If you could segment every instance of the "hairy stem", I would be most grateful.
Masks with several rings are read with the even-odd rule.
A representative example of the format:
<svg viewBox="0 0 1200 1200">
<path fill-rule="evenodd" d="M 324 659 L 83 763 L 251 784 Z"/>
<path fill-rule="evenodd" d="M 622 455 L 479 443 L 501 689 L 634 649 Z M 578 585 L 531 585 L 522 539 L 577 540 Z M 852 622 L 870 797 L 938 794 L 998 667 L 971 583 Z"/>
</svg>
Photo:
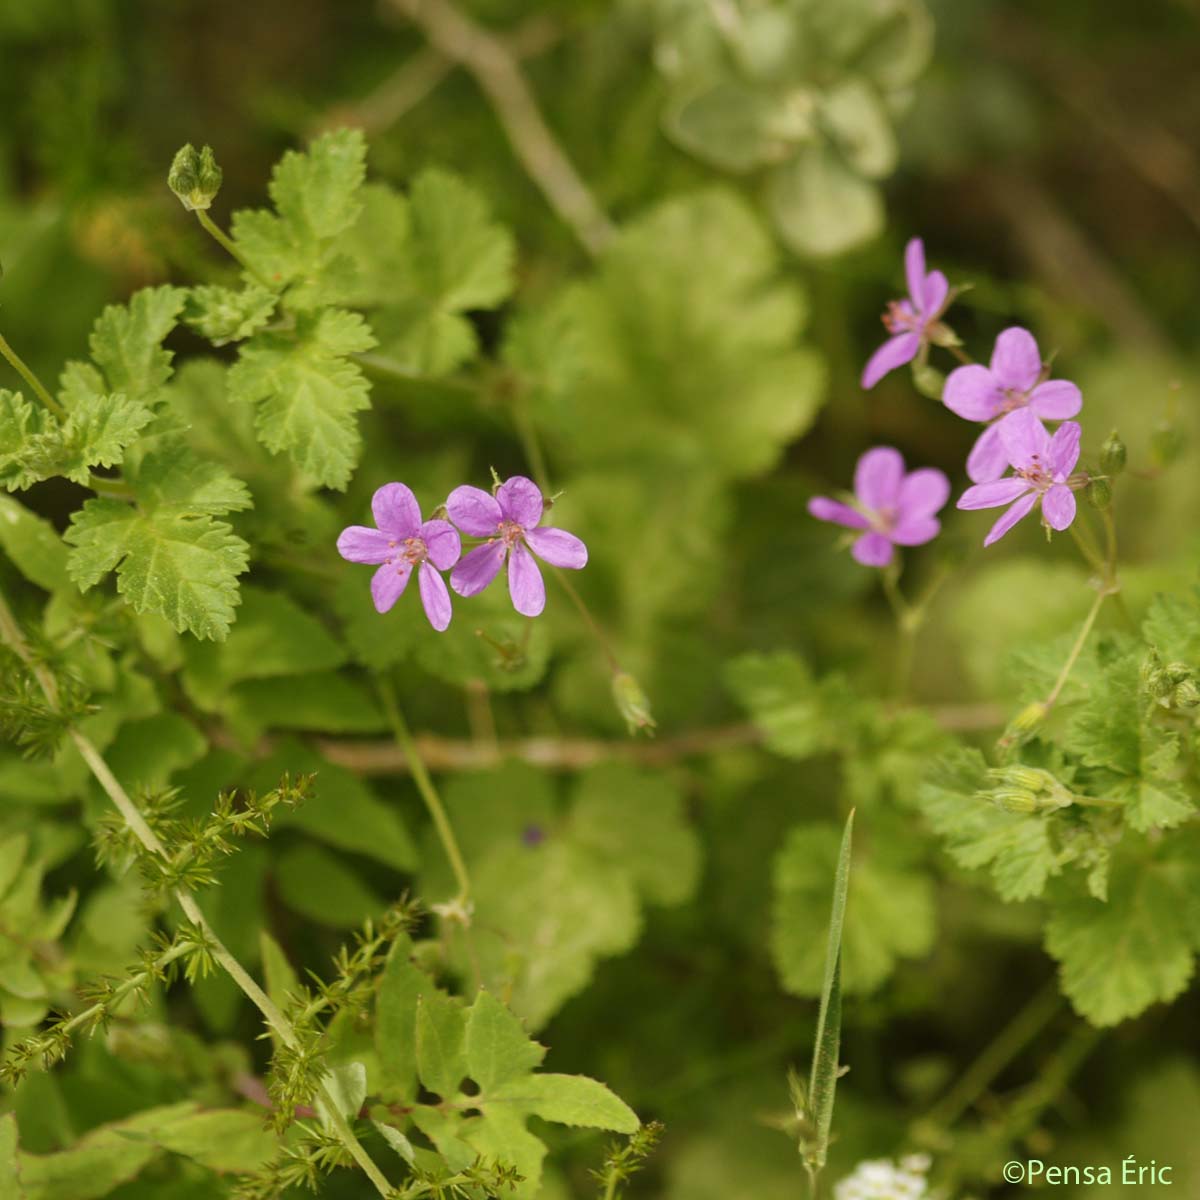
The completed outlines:
<svg viewBox="0 0 1200 1200">
<path fill-rule="evenodd" d="M 394 689 L 389 680 L 380 678 L 377 685 L 383 706 L 394 733 L 396 741 L 404 757 L 435 828 L 453 872 L 459 889 L 456 904 L 469 917 L 471 890 L 469 875 L 446 811 L 397 703 Z"/>
<path fill-rule="evenodd" d="M 193 896 L 180 887 L 172 893 L 184 914 L 205 936 L 212 955 L 255 1006 L 282 1041 L 292 1049 L 299 1049 L 301 1044 L 291 1023 L 217 936 Z M 68 733 L 85 762 L 128 826 L 146 850 L 166 858 L 166 849 L 89 739 L 72 726 Z M 34 658 L 5 599 L 0 594 L 0 637 L 31 671 L 52 707 L 58 705 L 58 690 L 51 672 Z M 340 1139 L 382 1197 L 389 1197 L 394 1190 L 338 1111 L 335 1100 L 323 1083 L 318 1085 L 318 1092 Z"/>
<path fill-rule="evenodd" d="M 620 674 L 623 669 L 607 635 L 593 616 L 577 590 L 561 568 L 553 567 L 553 574 L 569 597 L 602 650 L 614 675 Z"/>
<path fill-rule="evenodd" d="M 87 486 L 100 496 L 121 500 L 131 501 L 135 498 L 133 490 L 123 478 L 110 478 L 90 473 Z"/>
<path fill-rule="evenodd" d="M 267 279 L 248 261 L 242 251 L 230 237 L 210 218 L 204 209 L 195 209 L 195 214 L 202 228 L 259 283 L 270 290 L 274 290 Z"/>
<path fill-rule="evenodd" d="M 18 355 L 6 339 L 0 334 L 0 353 L 26 382 L 43 405 L 60 419 L 66 419 L 67 413 L 63 407 L 44 386 L 33 371 Z"/>
<path fill-rule="evenodd" d="M 1066 660 L 1052 688 L 1043 702 L 1047 711 L 1055 704 L 1073 669 L 1086 643 L 1101 608 L 1110 593 L 1104 589 L 1097 594 Z"/>
<path fill-rule="evenodd" d="M 392 4 L 421 28 L 432 45 L 446 57 L 461 63 L 488 97 L 517 157 L 558 215 L 592 256 L 598 255 L 614 237 L 615 230 L 551 132 L 510 49 L 499 39 L 461 12 L 448 0 L 392 0 Z"/>
</svg>

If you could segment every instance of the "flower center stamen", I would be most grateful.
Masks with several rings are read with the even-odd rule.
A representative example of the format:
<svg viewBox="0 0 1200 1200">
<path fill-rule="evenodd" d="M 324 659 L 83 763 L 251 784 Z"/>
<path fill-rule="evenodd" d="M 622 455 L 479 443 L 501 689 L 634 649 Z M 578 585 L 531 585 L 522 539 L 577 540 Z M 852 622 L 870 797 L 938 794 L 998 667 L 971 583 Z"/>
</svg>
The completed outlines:
<svg viewBox="0 0 1200 1200">
<path fill-rule="evenodd" d="M 900 301 L 890 301 L 881 319 L 886 329 L 893 334 L 912 331 L 919 329 L 922 319 L 920 315 L 912 310 L 910 306 Z"/>
<path fill-rule="evenodd" d="M 524 535 L 524 528 L 517 522 L 506 519 L 500 522 L 497 528 L 497 532 L 505 547 L 511 548 Z"/>
<path fill-rule="evenodd" d="M 428 553 L 425 541 L 419 537 L 410 537 L 404 539 L 398 555 L 403 560 L 415 566 L 426 559 Z"/>
</svg>

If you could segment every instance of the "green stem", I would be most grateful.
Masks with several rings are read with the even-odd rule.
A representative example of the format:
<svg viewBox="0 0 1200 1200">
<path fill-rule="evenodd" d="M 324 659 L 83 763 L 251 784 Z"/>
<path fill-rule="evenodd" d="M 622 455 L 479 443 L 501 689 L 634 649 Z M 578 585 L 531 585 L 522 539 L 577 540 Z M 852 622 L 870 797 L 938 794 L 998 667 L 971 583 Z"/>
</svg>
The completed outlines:
<svg viewBox="0 0 1200 1200">
<path fill-rule="evenodd" d="M 609 639 L 591 613 L 581 596 L 564 573 L 563 569 L 554 567 L 553 572 L 560 585 L 570 598 L 607 659 L 611 672 L 615 675 L 622 674 L 622 668 Z"/>
<path fill-rule="evenodd" d="M 214 958 L 258 1009 L 268 1024 L 289 1048 L 300 1050 L 301 1043 L 291 1023 L 219 939 L 192 895 L 180 887 L 172 893 L 188 920 L 204 934 Z M 128 826 L 146 850 L 161 857 L 167 857 L 166 849 L 89 739 L 72 726 L 68 733 L 84 760 Z M 340 1114 L 335 1100 L 324 1083 L 319 1083 L 317 1091 L 340 1139 L 356 1162 L 385 1200 L 394 1193 L 391 1185 L 367 1153 L 346 1121 Z M 35 676 L 51 706 L 58 707 L 58 690 L 53 676 L 45 666 L 35 660 L 6 601 L 0 594 L 0 636 Z"/>
<path fill-rule="evenodd" d="M 1086 643 L 1100 610 L 1110 593 L 1106 590 L 1101 590 L 1097 594 L 1066 660 L 1050 692 L 1043 702 L 1048 711 L 1055 704 L 1073 669 Z"/>
<path fill-rule="evenodd" d="M 30 368 L 18 355 L 6 339 L 0 334 L 0 353 L 26 382 L 44 406 L 62 420 L 67 417 L 67 412 L 45 387 Z"/>
<path fill-rule="evenodd" d="M 908 692 L 915 655 L 916 638 L 924 618 L 924 607 L 915 607 L 908 604 L 899 588 L 900 568 L 896 559 L 884 570 L 882 578 L 883 589 L 895 618 L 898 637 L 898 643 L 893 676 L 893 693 L 898 699 Z"/>
<path fill-rule="evenodd" d="M 208 215 L 204 209 L 195 209 L 195 214 L 202 228 L 233 258 L 255 279 L 263 286 L 272 291 L 276 290 L 266 278 L 252 265 L 238 246 Z"/>
<path fill-rule="evenodd" d="M 130 501 L 135 500 L 135 495 L 129 484 L 122 478 L 109 478 L 90 473 L 87 486 L 100 496 L 121 500 Z"/>
<path fill-rule="evenodd" d="M 457 882 L 459 891 L 455 903 L 462 911 L 464 918 L 469 917 L 471 889 L 469 875 L 446 811 L 421 757 L 397 702 L 394 690 L 389 680 L 380 677 L 377 683 L 380 698 L 397 742 L 407 760 L 412 776 L 433 823 Z"/>
<path fill-rule="evenodd" d="M 518 395 L 514 400 L 512 407 L 514 421 L 523 450 L 535 480 L 545 496 L 550 496 L 551 490 L 546 460 L 534 423 L 529 412 L 528 401 L 524 395 Z"/>
<path fill-rule="evenodd" d="M 925 1121 L 946 1129 L 957 1122 L 1026 1045 L 1039 1033 L 1062 1008 L 1057 982 L 1053 979 L 1032 997 L 926 1116 Z"/>
</svg>

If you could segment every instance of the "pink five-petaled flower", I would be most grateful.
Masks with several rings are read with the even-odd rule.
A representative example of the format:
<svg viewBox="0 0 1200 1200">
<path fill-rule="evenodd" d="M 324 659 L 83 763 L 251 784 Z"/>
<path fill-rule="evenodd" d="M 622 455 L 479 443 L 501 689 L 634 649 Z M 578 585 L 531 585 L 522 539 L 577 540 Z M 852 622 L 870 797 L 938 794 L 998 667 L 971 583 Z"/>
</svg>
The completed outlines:
<svg viewBox="0 0 1200 1200">
<path fill-rule="evenodd" d="M 372 579 L 371 591 L 376 611 L 386 613 L 404 591 L 414 567 L 418 568 L 419 591 L 425 612 L 432 626 L 440 632 L 447 628 L 451 619 L 451 602 L 444 580 L 438 572 L 449 569 L 459 560 L 461 549 L 460 535 L 448 521 L 436 519 L 422 522 L 420 509 L 412 491 L 405 484 L 394 482 L 378 488 L 372 499 L 372 509 L 377 528 L 354 526 L 346 528 L 337 539 L 337 550 L 343 558 L 354 563 L 380 564 Z"/>
<path fill-rule="evenodd" d="M 455 489 L 446 502 L 450 518 L 463 533 L 488 540 L 465 555 L 451 574 L 451 586 L 461 597 L 473 596 L 488 587 L 507 559 L 509 591 L 515 609 L 524 616 L 536 617 L 545 609 L 545 583 L 530 551 L 553 566 L 579 570 L 587 564 L 588 554 L 584 543 L 574 535 L 557 528 L 538 528 L 544 505 L 542 493 L 532 480 L 516 475 L 503 482 L 494 495 L 466 484 Z"/>
<path fill-rule="evenodd" d="M 989 367 L 973 364 L 957 367 L 946 379 L 943 395 L 945 405 L 964 419 L 989 423 L 974 445 L 967 460 L 967 474 L 974 484 L 1000 479 L 1010 464 L 1000 430 L 1016 413 L 1027 409 L 1043 420 L 1062 420 L 1073 417 L 1080 411 L 1082 400 L 1079 388 L 1069 381 L 1043 379 L 1045 371 L 1036 341 L 1030 332 L 1019 326 L 1002 331 L 996 340 Z"/>
<path fill-rule="evenodd" d="M 1076 503 L 1070 478 L 1080 455 L 1081 428 L 1077 422 L 1065 421 L 1051 438 L 1040 420 L 1029 407 L 1014 412 L 1000 427 L 1000 434 L 1015 474 L 1001 479 L 980 483 L 968 489 L 957 502 L 957 508 L 970 510 L 1012 505 L 995 523 L 985 538 L 984 545 L 989 546 L 1003 536 L 1040 502 L 1045 524 L 1059 532 L 1070 526 L 1076 515 Z"/>
<path fill-rule="evenodd" d="M 852 554 L 863 565 L 885 568 L 892 561 L 894 545 L 915 546 L 931 541 L 941 529 L 936 514 L 949 498 L 950 485 L 946 475 L 936 468 L 922 468 L 907 474 L 901 453 L 892 447 L 876 447 L 864 453 L 857 463 L 854 482 L 855 502 L 853 506 L 820 495 L 810 500 L 808 510 L 814 517 L 863 532 L 853 543 Z"/>
<path fill-rule="evenodd" d="M 936 270 L 926 273 L 923 241 L 914 237 L 907 244 L 905 254 L 905 268 L 909 299 L 890 301 L 882 319 L 886 329 L 893 335 L 869 359 L 862 373 L 861 384 L 864 389 L 870 389 L 891 370 L 910 362 L 917 356 L 923 344 L 931 339 L 931 330 L 946 307 L 949 287 L 945 274 Z"/>
</svg>

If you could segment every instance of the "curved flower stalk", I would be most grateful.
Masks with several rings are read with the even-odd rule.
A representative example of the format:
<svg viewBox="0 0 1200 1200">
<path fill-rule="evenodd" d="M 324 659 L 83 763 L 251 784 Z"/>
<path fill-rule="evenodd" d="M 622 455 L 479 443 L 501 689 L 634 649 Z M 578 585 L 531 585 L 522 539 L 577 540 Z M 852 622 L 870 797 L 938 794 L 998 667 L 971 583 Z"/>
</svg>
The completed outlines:
<svg viewBox="0 0 1200 1200">
<path fill-rule="evenodd" d="M 560 528 L 540 527 L 545 505 L 541 489 L 527 477 L 513 476 L 500 485 L 494 496 L 478 488 L 465 485 L 455 489 L 447 500 L 448 515 L 463 533 L 488 540 L 465 555 L 451 574 L 451 586 L 460 596 L 469 597 L 480 593 L 494 580 L 506 562 L 510 596 L 516 611 L 527 617 L 538 617 L 545 607 L 545 585 L 534 555 L 553 566 L 576 570 L 586 566 L 589 554 L 580 538 Z"/>
<path fill-rule="evenodd" d="M 904 460 L 899 451 L 891 447 L 876 447 L 861 455 L 855 470 L 853 500 L 847 504 L 822 495 L 809 501 L 809 511 L 814 517 L 862 532 L 853 542 L 852 555 L 863 565 L 882 568 L 892 563 L 895 545 L 914 546 L 924 544 L 936 537 L 942 526 L 936 516 L 948 500 L 950 487 L 946 474 L 935 468 L 923 468 L 906 473 Z"/>
<path fill-rule="evenodd" d="M 970 510 L 1011 505 L 994 524 L 984 540 L 985 547 L 995 543 L 1040 504 L 1044 524 L 1055 531 L 1063 531 L 1070 527 L 1076 516 L 1077 507 L 1073 492 L 1086 484 L 1086 477 L 1072 475 L 1080 454 L 1081 428 L 1077 422 L 1065 421 L 1051 438 L 1041 421 L 1029 407 L 1013 412 L 1000 426 L 1000 437 L 1014 475 L 970 487 L 957 502 L 958 509 Z"/>
<path fill-rule="evenodd" d="M 973 484 L 999 479 L 1010 466 L 1009 452 L 1002 437 L 1002 431 L 1020 412 L 1028 410 L 1042 420 L 1064 420 L 1077 416 L 1083 404 L 1080 390 L 1072 381 L 1048 379 L 1049 368 L 1043 363 L 1035 337 L 1023 327 L 1010 327 L 997 336 L 989 366 L 972 363 L 955 368 L 946 379 L 943 400 L 947 407 L 966 420 L 987 423 L 967 458 L 966 471 Z"/>
<path fill-rule="evenodd" d="M 905 268 L 908 298 L 890 302 L 882 318 L 885 327 L 892 336 L 871 356 L 863 370 L 861 384 L 864 389 L 871 389 L 889 372 L 916 359 L 919 353 L 930 343 L 954 344 L 952 334 L 939 320 L 953 298 L 945 274 L 938 270 L 927 272 L 923 242 L 920 238 L 913 238 L 907 244 L 905 254 Z"/>
</svg>

